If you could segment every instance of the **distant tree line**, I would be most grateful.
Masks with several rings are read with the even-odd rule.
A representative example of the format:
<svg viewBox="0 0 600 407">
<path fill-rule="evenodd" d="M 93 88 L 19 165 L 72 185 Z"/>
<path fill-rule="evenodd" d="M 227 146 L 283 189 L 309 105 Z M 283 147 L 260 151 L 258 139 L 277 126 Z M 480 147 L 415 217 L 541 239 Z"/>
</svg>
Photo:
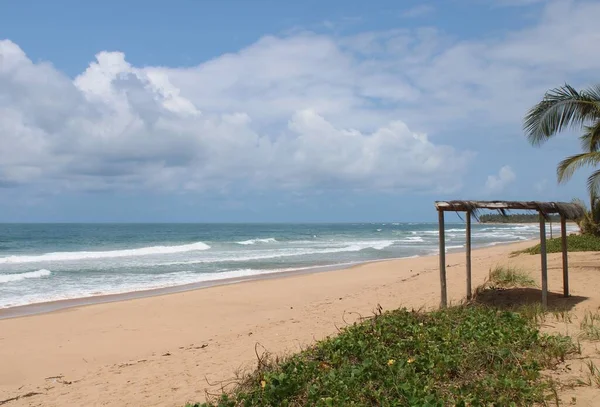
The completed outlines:
<svg viewBox="0 0 600 407">
<path fill-rule="evenodd" d="M 539 222 L 539 214 L 510 214 L 506 216 L 499 214 L 485 214 L 478 217 L 481 224 L 482 223 L 534 223 Z M 554 222 L 560 222 L 560 215 L 549 215 L 549 221 Z"/>
</svg>

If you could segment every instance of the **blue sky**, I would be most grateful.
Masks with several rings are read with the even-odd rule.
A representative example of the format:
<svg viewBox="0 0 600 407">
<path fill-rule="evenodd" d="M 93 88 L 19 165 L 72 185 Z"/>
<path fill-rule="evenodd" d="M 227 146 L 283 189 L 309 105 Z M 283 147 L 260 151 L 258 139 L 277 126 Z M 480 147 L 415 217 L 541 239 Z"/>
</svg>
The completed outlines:
<svg viewBox="0 0 600 407">
<path fill-rule="evenodd" d="M 555 166 L 564 156 L 578 152 L 576 134 L 564 134 L 536 149 L 528 145 L 521 129 L 523 116 L 547 89 L 569 83 L 580 89 L 598 81 L 600 57 L 591 51 L 600 36 L 594 16 L 600 15 L 599 2 L 562 0 L 336 1 L 285 2 L 272 0 L 172 1 L 84 2 L 60 0 L 45 2 L 4 0 L 0 14 L 0 178 L 0 221 L 177 221 L 384 221 L 435 220 L 434 199 L 512 199 L 565 200 L 585 196 L 585 170 L 566 185 L 556 185 Z"/>
</svg>

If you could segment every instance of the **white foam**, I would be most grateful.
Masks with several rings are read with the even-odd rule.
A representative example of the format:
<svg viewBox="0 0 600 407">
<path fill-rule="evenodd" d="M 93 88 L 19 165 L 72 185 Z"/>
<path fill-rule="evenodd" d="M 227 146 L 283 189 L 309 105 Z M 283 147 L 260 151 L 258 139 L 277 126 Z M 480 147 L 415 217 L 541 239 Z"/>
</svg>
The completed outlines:
<svg viewBox="0 0 600 407">
<path fill-rule="evenodd" d="M 256 238 L 258 239 L 253 239 L 237 242 L 237 244 L 244 245 L 253 245 L 259 243 L 277 243 L 278 241 L 274 238 Z"/>
<path fill-rule="evenodd" d="M 312 255 L 327 254 L 347 252 L 356 252 L 371 248 L 377 250 L 382 250 L 394 244 L 395 240 L 383 240 L 381 241 L 359 241 L 345 246 L 325 248 L 296 248 L 273 250 L 249 251 L 229 253 L 228 257 L 204 257 L 199 259 L 161 263 L 156 265 L 183 265 L 209 263 L 234 262 L 269 259 L 287 257 Z"/>
<path fill-rule="evenodd" d="M 29 272 L 13 274 L 0 274 L 0 283 L 4 283 L 20 281 L 26 279 L 30 279 L 46 277 L 50 275 L 51 271 L 44 269 L 40 269 L 40 270 Z"/>
<path fill-rule="evenodd" d="M 492 242 L 484 245 L 484 247 L 489 247 L 506 244 L 515 243 L 522 241 L 522 239 L 518 240 L 513 240 L 498 242 Z"/>
<path fill-rule="evenodd" d="M 525 231 L 530 230 L 534 230 L 532 231 L 538 230 L 538 227 L 540 227 L 536 224 L 533 224 L 529 225 L 515 225 L 507 227 L 502 228 L 498 228 L 496 229 L 513 230 L 523 230 Z"/>
<path fill-rule="evenodd" d="M 527 237 L 512 233 L 492 232 L 488 232 L 482 233 L 476 232 L 472 234 L 474 238 L 488 238 L 511 239 L 518 239 L 525 240 L 529 239 Z"/>
<path fill-rule="evenodd" d="M 366 248 L 372 248 L 377 250 L 381 250 L 394 244 L 394 241 L 382 241 L 378 242 L 374 242 L 370 244 L 368 244 Z M 362 250 L 362 249 L 363 248 L 359 249 Z"/>
<path fill-rule="evenodd" d="M 259 275 L 266 274 L 296 271 L 307 270 L 315 268 L 313 265 L 309 267 L 282 268 L 272 269 L 254 269 L 248 268 L 208 273 L 201 273 L 192 270 L 188 271 L 181 271 L 155 276 L 155 280 L 149 280 L 129 281 L 118 286 L 109 285 L 96 287 L 92 289 L 86 288 L 59 293 L 55 293 L 41 292 L 34 295 L 24 296 L 17 299 L 13 299 L 9 302 L 2 303 L 0 298 L 0 309 L 24 305 L 53 301 L 94 297 L 108 295 L 128 293 L 180 286 L 190 284 L 209 282 L 229 279 L 236 280 Z M 340 267 L 353 265 L 357 263 L 355 262 L 333 264 L 325 267 Z"/>
<path fill-rule="evenodd" d="M 210 246 L 202 242 L 198 242 L 190 244 L 174 246 L 156 246 L 133 249 L 106 251 L 91 251 L 69 252 L 60 252 L 48 253 L 40 255 L 24 256 L 9 256 L 0 258 L 0 264 L 31 263 L 37 262 L 68 261 L 90 259 L 128 257 L 178 253 L 208 250 Z"/>
<path fill-rule="evenodd" d="M 410 242 L 424 242 L 424 239 L 422 237 L 418 236 L 408 236 L 410 237 L 406 237 L 405 241 Z"/>
</svg>

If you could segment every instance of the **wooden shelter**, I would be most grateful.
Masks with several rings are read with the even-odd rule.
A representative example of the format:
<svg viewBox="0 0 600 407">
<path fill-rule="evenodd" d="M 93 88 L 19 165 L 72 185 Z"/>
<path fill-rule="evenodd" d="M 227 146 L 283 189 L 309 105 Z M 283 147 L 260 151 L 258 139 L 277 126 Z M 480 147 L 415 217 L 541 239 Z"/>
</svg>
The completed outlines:
<svg viewBox="0 0 600 407">
<path fill-rule="evenodd" d="M 584 214 L 584 208 L 576 204 L 560 202 L 514 201 L 474 201 L 457 200 L 453 201 L 436 201 L 435 206 L 438 212 L 439 222 L 439 257 L 441 292 L 441 307 L 447 307 L 445 232 L 444 212 L 466 212 L 466 281 L 467 299 L 471 299 L 472 295 L 471 278 L 471 218 L 481 210 L 495 210 L 504 215 L 510 210 L 516 210 L 537 211 L 539 215 L 541 256 L 542 306 L 547 307 L 548 288 L 547 271 L 546 237 L 545 222 L 549 214 L 559 214 L 561 219 L 562 252 L 563 268 L 563 278 L 564 296 L 569 297 L 566 221 L 580 219 Z"/>
</svg>

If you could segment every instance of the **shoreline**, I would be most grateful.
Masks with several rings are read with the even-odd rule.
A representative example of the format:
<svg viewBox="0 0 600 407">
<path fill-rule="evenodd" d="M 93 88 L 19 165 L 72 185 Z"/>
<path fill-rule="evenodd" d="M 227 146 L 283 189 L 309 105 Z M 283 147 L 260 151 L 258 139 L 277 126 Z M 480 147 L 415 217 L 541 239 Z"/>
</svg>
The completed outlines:
<svg viewBox="0 0 600 407">
<path fill-rule="evenodd" d="M 345 263 L 337 265 L 308 267 L 295 270 L 261 273 L 240 277 L 235 277 L 177 285 L 165 287 L 153 288 L 109 294 L 100 294 L 92 296 L 41 302 L 4 308 L 0 308 L 0 321 L 5 319 L 20 318 L 61 311 L 73 308 L 86 307 L 101 304 L 130 301 L 138 299 L 149 298 L 205 289 L 253 281 L 258 281 L 331 271 L 349 269 L 359 265 L 391 260 L 397 260 L 402 258 L 396 259 L 386 259 L 355 263 Z"/>
<path fill-rule="evenodd" d="M 19 318 L 24 318 L 37 315 L 64 311 L 70 309 L 109 303 L 129 301 L 138 299 L 169 295 L 179 293 L 248 282 L 291 277 L 296 276 L 322 273 L 341 270 L 348 270 L 356 267 L 383 262 L 391 262 L 405 259 L 438 257 L 438 254 L 421 255 L 403 257 L 379 259 L 357 262 L 318 266 L 310 266 L 294 270 L 267 272 L 240 277 L 235 277 L 183 284 L 171 286 L 145 289 L 116 293 L 99 294 L 91 296 L 47 301 L 4 308 L 0 308 L 0 320 Z M 495 243 L 484 246 L 472 248 L 472 252 L 488 249 L 494 247 L 512 245 L 527 242 L 534 242 L 539 239 L 528 239 L 516 241 Z M 465 250 L 461 248 L 447 249 L 447 254 L 457 253 Z"/>
</svg>

